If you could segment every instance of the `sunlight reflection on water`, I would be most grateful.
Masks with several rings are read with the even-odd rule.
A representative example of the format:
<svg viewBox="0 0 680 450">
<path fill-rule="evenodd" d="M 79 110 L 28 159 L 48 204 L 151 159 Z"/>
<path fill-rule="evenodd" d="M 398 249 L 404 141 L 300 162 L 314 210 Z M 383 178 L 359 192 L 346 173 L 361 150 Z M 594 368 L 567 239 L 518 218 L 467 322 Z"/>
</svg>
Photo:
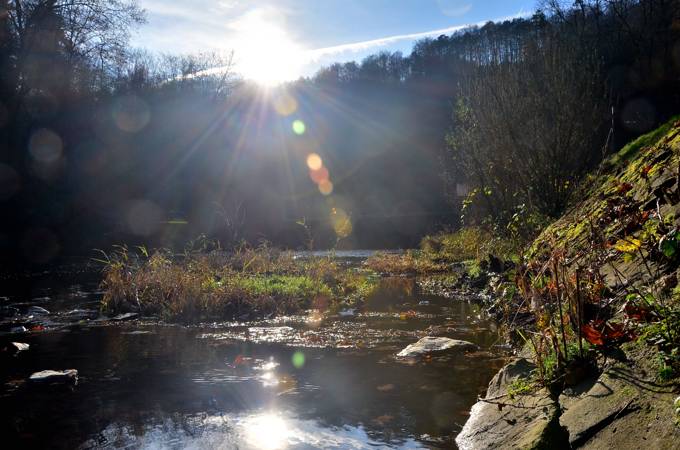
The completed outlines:
<svg viewBox="0 0 680 450">
<path fill-rule="evenodd" d="M 425 448 L 422 444 L 410 438 L 387 442 L 374 440 L 362 426 L 326 426 L 314 420 L 303 420 L 275 411 L 263 411 L 255 414 L 245 415 L 212 415 L 187 419 L 185 423 L 177 423 L 170 419 L 161 424 L 146 427 L 142 430 L 133 430 L 129 425 L 113 424 L 103 430 L 97 442 L 91 441 L 86 442 L 79 448 L 101 448 L 102 444 L 106 447 L 110 446 L 147 449 L 176 448 L 199 449 L 261 449 L 265 450 L 322 448 L 327 449 L 355 449 L 378 448 L 413 449 Z"/>
</svg>

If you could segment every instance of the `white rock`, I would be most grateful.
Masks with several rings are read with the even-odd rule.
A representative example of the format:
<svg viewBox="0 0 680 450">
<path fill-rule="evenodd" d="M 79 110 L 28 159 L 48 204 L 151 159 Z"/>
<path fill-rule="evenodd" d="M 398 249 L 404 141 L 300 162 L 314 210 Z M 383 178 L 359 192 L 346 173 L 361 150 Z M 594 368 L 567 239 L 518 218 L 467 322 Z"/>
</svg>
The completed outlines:
<svg viewBox="0 0 680 450">
<path fill-rule="evenodd" d="M 25 343 L 15 342 L 11 342 L 10 344 L 16 349 L 16 353 L 27 350 L 29 349 L 30 345 Z"/>
<path fill-rule="evenodd" d="M 47 315 L 51 313 L 46 309 L 38 306 L 37 306 L 31 306 L 28 310 L 28 314 L 41 315 Z"/>
<path fill-rule="evenodd" d="M 111 320 L 116 321 L 121 321 L 130 320 L 137 317 L 139 313 L 124 313 L 111 318 Z"/>
<path fill-rule="evenodd" d="M 347 309 L 338 312 L 338 315 L 342 317 L 347 317 L 354 316 L 355 314 L 355 309 Z"/>
<path fill-rule="evenodd" d="M 479 349 L 476 345 L 471 342 L 443 337 L 434 337 L 428 336 L 422 338 L 415 343 L 409 345 L 397 354 L 398 357 L 415 357 L 433 353 L 438 353 L 450 351 L 457 351 L 464 352 Z"/>
<path fill-rule="evenodd" d="M 78 379 L 78 371 L 74 369 L 63 370 L 65 371 L 45 370 L 33 373 L 28 379 L 33 382 L 48 383 L 54 383 L 58 382 L 65 383 L 72 383 L 76 384 Z"/>
</svg>

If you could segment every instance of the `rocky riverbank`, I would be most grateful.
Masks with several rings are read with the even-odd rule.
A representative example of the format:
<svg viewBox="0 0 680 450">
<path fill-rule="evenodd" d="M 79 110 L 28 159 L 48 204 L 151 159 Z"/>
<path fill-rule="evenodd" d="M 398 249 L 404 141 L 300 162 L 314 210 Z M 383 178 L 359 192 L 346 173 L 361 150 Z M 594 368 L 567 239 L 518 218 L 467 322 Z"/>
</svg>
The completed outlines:
<svg viewBox="0 0 680 450">
<path fill-rule="evenodd" d="M 638 449 L 642 448 L 675 449 L 680 441 L 680 283 L 680 121 L 675 120 L 629 144 L 607 162 L 581 189 L 579 201 L 563 216 L 546 228 L 528 249 L 517 268 L 483 278 L 493 299 L 490 312 L 505 321 L 521 352 L 494 376 L 484 397 L 473 406 L 470 417 L 456 440 L 461 449 L 515 448 L 520 449 Z"/>
<path fill-rule="evenodd" d="M 608 449 L 631 450 L 643 448 L 666 449 L 677 449 L 680 436 L 675 401 L 677 394 L 675 386 L 659 384 L 654 377 L 653 356 L 647 349 L 635 344 L 628 344 L 610 355 L 601 373 L 589 376 L 556 396 L 544 388 L 518 394 L 517 387 L 529 382 L 536 365 L 525 357 L 516 358 L 498 372 L 490 383 L 486 396 L 473 406 L 470 417 L 456 440 L 461 449 L 492 449 L 505 448 L 528 449 Z"/>
</svg>

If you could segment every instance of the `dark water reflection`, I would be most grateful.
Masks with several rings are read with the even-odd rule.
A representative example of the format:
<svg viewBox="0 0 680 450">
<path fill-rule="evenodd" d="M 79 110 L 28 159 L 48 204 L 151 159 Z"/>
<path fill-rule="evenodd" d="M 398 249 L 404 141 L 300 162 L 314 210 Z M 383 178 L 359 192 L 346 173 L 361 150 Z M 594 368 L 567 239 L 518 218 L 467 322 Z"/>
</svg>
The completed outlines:
<svg viewBox="0 0 680 450">
<path fill-rule="evenodd" d="M 413 279 L 386 279 L 383 292 L 367 300 L 366 311 L 353 317 L 318 320 L 306 315 L 246 324 L 214 324 L 192 327 L 163 325 L 149 321 L 121 323 L 81 319 L 69 322 L 68 310 L 88 308 L 97 296 L 92 283 L 46 293 L 51 298 L 36 301 L 53 313 L 44 320 L 46 331 L 2 335 L 1 344 L 17 340 L 31 344 L 30 351 L 2 361 L 2 434 L 5 448 L 403 448 L 454 447 L 453 438 L 467 417 L 467 412 L 503 361 L 493 345 L 498 343 L 493 324 L 481 317 L 479 308 L 465 301 L 421 294 Z M 418 361 L 399 361 L 393 356 L 406 345 L 435 330 L 439 334 L 473 341 L 485 349 L 479 353 Z M 21 382 L 36 370 L 77 368 L 81 379 L 76 387 L 36 388 Z M 6 319 L 3 330 L 27 318 L 22 316 L 31 299 L 13 295 L 8 301 L 19 310 L 17 317 Z M 85 293 L 69 297 L 68 292 Z"/>
</svg>

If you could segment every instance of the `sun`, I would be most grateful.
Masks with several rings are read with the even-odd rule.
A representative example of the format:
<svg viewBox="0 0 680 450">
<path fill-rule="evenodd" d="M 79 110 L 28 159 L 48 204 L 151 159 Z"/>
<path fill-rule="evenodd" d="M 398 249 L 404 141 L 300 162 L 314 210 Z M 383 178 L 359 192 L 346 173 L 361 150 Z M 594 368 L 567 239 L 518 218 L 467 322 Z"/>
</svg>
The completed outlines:
<svg viewBox="0 0 680 450">
<path fill-rule="evenodd" d="M 291 39 L 286 30 L 276 23 L 260 15 L 253 15 L 240 22 L 237 31 L 235 53 L 235 69 L 246 79 L 252 80 L 266 86 L 272 86 L 297 79 L 302 75 L 302 68 L 305 62 L 305 51 Z"/>
</svg>

